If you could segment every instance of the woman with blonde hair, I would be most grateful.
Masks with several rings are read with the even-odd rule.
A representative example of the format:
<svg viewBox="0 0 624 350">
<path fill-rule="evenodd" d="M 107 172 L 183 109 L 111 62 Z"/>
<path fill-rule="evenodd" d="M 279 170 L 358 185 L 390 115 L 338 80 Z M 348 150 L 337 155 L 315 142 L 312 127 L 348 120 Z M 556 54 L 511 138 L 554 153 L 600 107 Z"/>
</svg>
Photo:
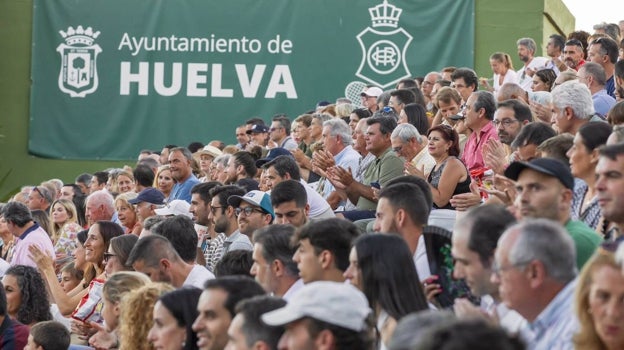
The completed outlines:
<svg viewBox="0 0 624 350">
<path fill-rule="evenodd" d="M 111 193 L 118 194 L 123 193 L 130 192 L 134 191 L 135 186 L 135 182 L 134 177 L 132 173 L 121 169 L 115 170 L 117 171 L 112 171 L 109 180 L 110 185 L 108 189 Z"/>
<path fill-rule="evenodd" d="M 165 201 L 167 201 L 171 193 L 172 189 L 176 182 L 171 173 L 170 167 L 167 163 L 167 165 L 163 165 L 159 167 L 156 173 L 154 180 L 153 187 L 161 191 L 165 196 Z"/>
<path fill-rule="evenodd" d="M 114 202 L 116 210 L 118 214 L 118 218 L 122 225 L 125 234 L 131 233 L 138 236 L 142 229 L 142 227 L 139 221 L 135 210 L 134 209 L 133 205 L 129 203 L 129 200 L 135 199 L 138 195 L 136 192 L 128 192 L 120 194 L 116 197 Z"/>
<path fill-rule="evenodd" d="M 123 271 L 116 273 L 109 277 L 103 287 L 102 293 L 103 305 L 101 312 L 104 322 L 104 326 L 98 324 L 92 323 L 92 327 L 97 327 L 98 332 L 89 339 L 89 344 L 96 348 L 117 348 L 119 343 L 117 332 L 119 324 L 119 318 L 122 311 L 120 306 L 123 297 L 129 293 L 151 283 L 151 280 L 145 274 L 132 271 Z"/>
<path fill-rule="evenodd" d="M 607 350 L 624 349 L 624 277 L 621 272 L 621 267 L 617 263 L 613 253 L 604 249 L 599 249 L 594 255 L 584 266 L 578 278 L 574 303 L 581 330 L 574 337 L 575 349 Z"/>
<path fill-rule="evenodd" d="M 54 247 L 57 259 L 66 257 L 72 253 L 76 247 L 76 236 L 82 229 L 77 220 L 77 211 L 73 202 L 66 199 L 57 199 L 51 206 L 52 227 L 51 238 L 54 244 Z"/>
<path fill-rule="evenodd" d="M 495 52 L 490 57 L 490 65 L 494 74 L 493 77 L 493 84 L 490 85 L 487 78 L 480 78 L 481 83 L 488 91 L 493 92 L 496 97 L 501 86 L 506 83 L 517 83 L 518 79 L 516 73 L 513 68 L 512 60 L 509 54 L 502 52 Z"/>
<path fill-rule="evenodd" d="M 153 309 L 160 296 L 175 289 L 171 285 L 163 283 L 150 283 L 125 295 L 120 304 L 121 313 L 118 333 L 120 343 L 119 350 L 137 350 L 152 349 L 151 345 L 147 340 L 148 334 L 153 325 Z"/>
</svg>

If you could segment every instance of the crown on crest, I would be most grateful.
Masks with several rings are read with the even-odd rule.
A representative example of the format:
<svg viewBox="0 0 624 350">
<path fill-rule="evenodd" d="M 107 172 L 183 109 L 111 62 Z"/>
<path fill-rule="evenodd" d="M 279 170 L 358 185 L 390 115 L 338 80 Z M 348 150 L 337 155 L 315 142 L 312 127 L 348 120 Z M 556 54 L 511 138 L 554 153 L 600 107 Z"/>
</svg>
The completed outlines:
<svg viewBox="0 0 624 350">
<path fill-rule="evenodd" d="M 383 3 L 369 9 L 373 27 L 388 27 L 397 28 L 398 26 L 399 18 L 403 10 L 395 6 L 390 4 L 389 5 L 387 0 L 384 0 Z"/>
<path fill-rule="evenodd" d="M 92 45 L 95 39 L 100 35 L 100 31 L 94 32 L 91 27 L 87 27 L 86 31 L 80 24 L 75 30 L 72 26 L 68 26 L 67 32 L 62 31 L 58 31 L 64 39 L 67 45 L 82 44 L 88 46 Z"/>
</svg>

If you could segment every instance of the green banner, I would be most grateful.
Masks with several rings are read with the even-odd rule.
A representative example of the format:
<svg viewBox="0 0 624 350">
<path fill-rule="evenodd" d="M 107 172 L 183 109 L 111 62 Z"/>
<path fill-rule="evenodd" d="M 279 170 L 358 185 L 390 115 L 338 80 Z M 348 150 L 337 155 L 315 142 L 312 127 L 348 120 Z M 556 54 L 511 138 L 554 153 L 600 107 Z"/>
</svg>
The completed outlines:
<svg viewBox="0 0 624 350">
<path fill-rule="evenodd" d="M 421 75 L 444 66 L 473 66 L 474 30 L 474 0 L 361 0 L 323 0 L 305 1 L 271 0 L 235 0 L 224 2 L 197 0 L 70 0 L 34 0 L 34 11 L 29 153 L 50 158 L 122 160 L 134 158 L 141 149 L 159 149 L 165 144 L 185 145 L 193 141 L 208 142 L 216 138 L 228 143 L 234 142 L 234 128 L 256 115 L 267 121 L 275 114 L 285 113 L 292 118 L 313 108 L 318 101 L 347 96 L 359 103 L 358 96 L 364 84 L 377 85 L 385 89 L 393 87 L 399 79 Z"/>
</svg>

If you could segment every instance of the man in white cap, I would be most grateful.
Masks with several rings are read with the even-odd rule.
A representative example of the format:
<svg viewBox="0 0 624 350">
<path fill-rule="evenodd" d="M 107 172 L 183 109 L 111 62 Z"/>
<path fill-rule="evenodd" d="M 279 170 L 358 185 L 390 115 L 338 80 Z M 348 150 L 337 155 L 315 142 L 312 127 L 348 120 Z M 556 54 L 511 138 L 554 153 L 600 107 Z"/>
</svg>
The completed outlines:
<svg viewBox="0 0 624 350">
<path fill-rule="evenodd" d="M 278 348 L 283 350 L 292 349 L 368 349 L 372 347 L 371 326 L 367 320 L 371 311 L 366 296 L 353 286 L 344 283 L 320 281 L 306 285 L 293 296 L 285 307 L 261 315 L 263 322 L 271 326 L 286 326 L 286 330 L 279 341 Z"/>
<path fill-rule="evenodd" d="M 376 112 L 378 108 L 377 102 L 377 98 L 383 93 L 383 90 L 378 87 L 373 86 L 367 88 L 360 94 L 361 98 L 361 104 L 366 108 L 372 113 Z"/>
<path fill-rule="evenodd" d="M 189 203 L 183 200 L 174 200 L 166 204 L 162 208 L 154 209 L 155 215 L 166 216 L 173 216 L 182 215 L 192 219 L 193 215 L 189 211 L 190 207 Z"/>
</svg>

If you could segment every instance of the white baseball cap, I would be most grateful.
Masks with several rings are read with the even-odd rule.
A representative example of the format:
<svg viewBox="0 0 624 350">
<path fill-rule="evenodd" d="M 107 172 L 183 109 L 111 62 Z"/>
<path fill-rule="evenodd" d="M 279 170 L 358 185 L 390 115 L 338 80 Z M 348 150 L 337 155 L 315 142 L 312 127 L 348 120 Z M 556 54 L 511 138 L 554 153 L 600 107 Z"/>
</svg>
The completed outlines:
<svg viewBox="0 0 624 350">
<path fill-rule="evenodd" d="M 189 212 L 190 204 L 184 200 L 172 200 L 171 202 L 167 203 L 164 207 L 153 210 L 157 215 L 166 216 L 175 215 L 173 216 L 182 215 L 186 216 L 192 219 L 192 214 Z"/>
<path fill-rule="evenodd" d="M 377 87 L 371 87 L 361 93 L 361 96 L 378 97 L 383 93 L 383 90 Z"/>
<path fill-rule="evenodd" d="M 368 326 L 366 321 L 371 311 L 367 299 L 361 291 L 349 284 L 326 281 L 319 281 L 304 285 L 290 300 L 286 306 L 266 313 L 261 316 L 262 320 L 270 326 L 282 326 L 302 318 L 308 317 L 334 325 L 358 332 L 365 330 Z"/>
</svg>

